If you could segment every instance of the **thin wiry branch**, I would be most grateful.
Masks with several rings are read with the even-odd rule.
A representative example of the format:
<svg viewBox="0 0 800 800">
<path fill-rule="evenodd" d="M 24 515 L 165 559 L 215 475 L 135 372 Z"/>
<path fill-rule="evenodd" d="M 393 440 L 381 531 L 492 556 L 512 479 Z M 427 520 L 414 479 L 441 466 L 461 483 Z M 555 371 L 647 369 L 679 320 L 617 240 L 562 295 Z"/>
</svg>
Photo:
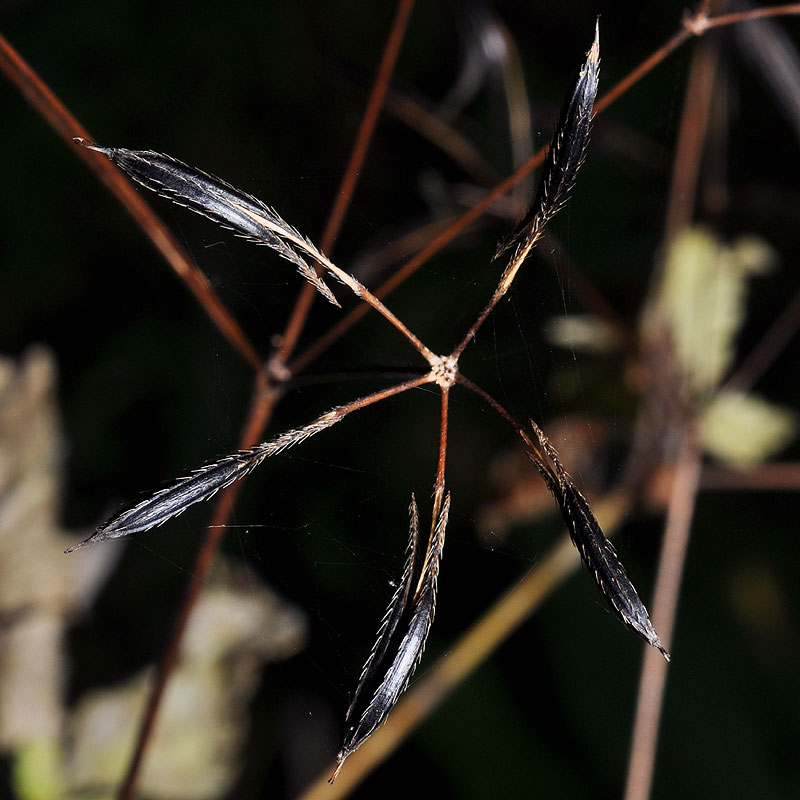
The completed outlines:
<svg viewBox="0 0 800 800">
<path fill-rule="evenodd" d="M 425 559 L 418 576 L 414 566 L 417 536 L 416 507 L 412 500 L 411 544 L 403 579 L 403 586 L 395 593 L 381 627 L 378 640 L 365 666 L 362 679 L 370 682 L 360 684 L 353 703 L 348 712 L 348 728 L 342 748 L 337 758 L 336 770 L 330 780 L 334 780 L 344 762 L 386 719 L 404 690 L 421 658 L 434 616 L 439 569 L 450 505 L 450 496 L 448 492 L 433 530 Z M 411 615 L 394 657 L 374 691 L 372 698 L 361 713 L 357 723 L 353 721 L 358 710 L 358 698 L 374 683 L 390 652 L 391 640 L 408 606 L 407 602 L 410 590 L 416 580 L 417 585 L 413 597 Z"/>
<path fill-rule="evenodd" d="M 693 424 L 691 422 L 684 433 L 669 500 L 661 558 L 656 579 L 653 605 L 655 617 L 668 645 L 672 639 L 680 590 L 701 474 L 702 458 Z M 655 765 L 659 726 L 666 684 L 666 666 L 647 651 L 644 656 L 632 735 L 624 800 L 645 800 L 649 797 Z"/>
<path fill-rule="evenodd" d="M 286 431 L 273 439 L 202 466 L 172 484 L 149 495 L 143 500 L 125 508 L 99 527 L 91 537 L 67 549 L 67 553 L 104 540 L 120 538 L 151 529 L 182 513 L 193 504 L 206 500 L 252 471 L 266 459 L 300 443 L 335 424 L 352 412 L 430 381 L 429 376 L 422 376 L 334 408 L 304 426 Z"/>
<path fill-rule="evenodd" d="M 384 108 L 386 95 L 405 35 L 415 0 L 398 0 L 394 17 L 365 110 L 363 114 L 350 156 L 320 240 L 321 250 L 331 252 L 349 208 L 375 131 L 378 119 Z M 299 295 L 285 328 L 280 344 L 275 353 L 275 358 L 284 365 L 292 355 L 311 309 L 314 295 L 307 285 Z"/>
</svg>

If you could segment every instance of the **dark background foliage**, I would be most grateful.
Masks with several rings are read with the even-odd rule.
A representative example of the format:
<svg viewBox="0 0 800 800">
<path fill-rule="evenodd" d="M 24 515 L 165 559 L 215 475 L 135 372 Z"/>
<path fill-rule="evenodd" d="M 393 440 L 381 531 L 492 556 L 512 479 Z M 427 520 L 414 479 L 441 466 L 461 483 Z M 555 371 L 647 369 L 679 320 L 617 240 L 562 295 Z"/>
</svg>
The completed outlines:
<svg viewBox="0 0 800 800">
<path fill-rule="evenodd" d="M 0 351 L 17 356 L 32 342 L 47 342 L 58 355 L 66 443 L 64 521 L 81 538 L 114 504 L 235 446 L 252 381 L 248 371 L 117 205 L 6 83 L 0 85 L 3 188 L 0 194 Z M 265 200 L 312 239 L 319 235 L 345 164 L 391 18 L 392 3 L 3 3 L 2 30 L 101 143 L 159 150 L 213 172 Z M 298 658 L 266 669 L 256 702 L 245 768 L 235 797 L 290 796 L 336 753 L 345 708 L 402 562 L 409 494 L 427 502 L 436 460 L 438 404 L 433 395 L 417 392 L 368 411 L 258 470 L 243 495 L 225 549 L 310 613 L 312 643 Z M 703 493 L 700 497 L 679 611 L 653 797 L 797 797 L 800 730 L 797 499 L 792 493 Z M 574 576 L 369 779 L 357 796 L 405 796 L 423 787 L 444 797 L 616 797 L 623 786 L 641 647 L 605 610 L 586 574 Z M 573 198 L 553 227 L 575 260 L 630 324 L 634 326 L 662 235 L 670 169 L 690 47 L 682 48 L 601 117 Z M 577 309 L 569 289 L 535 258 L 462 363 L 463 371 L 489 389 L 521 419 L 583 415 L 628 434 L 638 400 L 624 382 L 621 361 L 555 351 L 541 335 L 547 319 Z M 723 236 L 756 231 L 777 248 L 781 269 L 755 284 L 739 349 L 745 354 L 797 288 L 797 135 L 724 31 L 729 78 L 728 209 L 712 223 Z M 515 530 L 509 542 L 487 547 L 475 538 L 475 511 L 487 497 L 486 464 L 513 436 L 471 397 L 454 396 L 448 480 L 454 498 L 436 622 L 421 671 L 444 653 L 483 609 L 533 565 L 561 530 L 556 520 Z M 76 624 L 71 637 L 70 697 L 131 674 L 161 654 L 208 511 L 201 508 L 130 545 L 91 617 Z M 556 106 L 591 40 L 595 15 L 601 13 L 601 94 L 677 29 L 684 4 L 498 2 L 497 9 L 519 46 L 535 117 L 536 147 L 547 142 Z M 466 178 L 439 150 L 390 116 L 383 116 L 334 256 L 342 266 L 428 214 L 420 183 L 432 175 L 457 183 Z M 273 254 L 234 239 L 205 221 L 153 201 L 263 353 L 282 329 L 300 282 Z M 511 222 L 493 219 L 438 256 L 391 298 L 389 305 L 435 350 L 448 351 L 488 296 L 497 269 L 488 261 Z M 416 7 L 392 85 L 431 104 L 441 100 L 454 80 L 459 60 L 454 3 L 433 2 Z M 410 348 L 379 319 L 362 322 L 313 368 L 417 363 Z M 458 122 L 502 178 L 512 170 L 502 101 L 484 92 Z M 276 432 L 381 384 L 374 377 L 304 386 L 286 397 L 271 428 Z M 642 514 L 630 517 L 619 535 L 619 550 L 644 598 L 650 598 L 662 520 Z M 759 392 L 791 407 L 799 389 L 794 344 L 758 385 Z M 325 330 L 339 314 L 319 301 L 304 341 Z M 756 587 L 763 584 L 778 610 L 761 612 Z"/>
</svg>

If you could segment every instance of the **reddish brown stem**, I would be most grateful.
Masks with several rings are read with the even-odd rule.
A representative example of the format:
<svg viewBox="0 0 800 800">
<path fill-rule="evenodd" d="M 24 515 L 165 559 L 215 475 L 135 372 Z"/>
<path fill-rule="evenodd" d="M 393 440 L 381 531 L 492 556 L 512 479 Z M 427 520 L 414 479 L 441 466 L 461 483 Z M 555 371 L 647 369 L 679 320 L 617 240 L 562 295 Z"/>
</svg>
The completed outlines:
<svg viewBox="0 0 800 800">
<path fill-rule="evenodd" d="M 773 322 L 754 348 L 742 362 L 724 386 L 724 390 L 744 392 L 749 390 L 784 350 L 786 346 L 796 334 L 800 324 L 800 292 L 798 292 Z"/>
<path fill-rule="evenodd" d="M 444 496 L 447 446 L 449 403 L 449 388 L 442 388 L 441 403 L 440 432 L 439 451 L 434 489 L 434 502 L 432 516 L 432 530 L 434 529 L 438 518 Z"/>
<path fill-rule="evenodd" d="M 344 175 L 320 241 L 320 249 L 327 255 L 332 249 L 342 225 L 373 135 L 380 111 L 383 105 L 414 3 L 410 0 L 399 1 L 384 52 Z M 286 327 L 281 344 L 275 356 L 284 365 L 293 352 L 314 301 L 315 289 L 307 283 L 303 288 Z"/>
<path fill-rule="evenodd" d="M 706 490 L 735 490 L 776 492 L 781 491 L 800 491 L 800 463 L 794 462 L 783 463 L 768 463 L 756 465 L 743 470 L 716 465 L 708 465 L 704 467 L 701 479 L 701 489 Z"/>
<path fill-rule="evenodd" d="M 743 11 L 725 14 L 721 14 L 710 18 L 700 23 L 703 29 L 701 33 L 708 29 L 760 19 L 776 16 L 795 15 L 800 15 L 800 3 L 788 4 L 762 8 L 756 8 Z"/>
<path fill-rule="evenodd" d="M 514 419 L 506 409 L 498 403 L 495 399 L 479 386 L 475 384 L 464 376 L 460 374 L 456 378 L 458 384 L 463 386 L 477 395 L 491 408 L 509 424 L 518 434 L 522 435 L 525 440 L 528 441 L 524 427 L 518 421 Z"/>
<path fill-rule="evenodd" d="M 665 226 L 664 238 L 667 243 L 672 243 L 679 232 L 689 225 L 693 215 L 703 151 L 709 127 L 710 111 L 717 61 L 716 48 L 701 43 L 696 49 L 689 77 L 673 167 L 669 204 Z"/>
</svg>

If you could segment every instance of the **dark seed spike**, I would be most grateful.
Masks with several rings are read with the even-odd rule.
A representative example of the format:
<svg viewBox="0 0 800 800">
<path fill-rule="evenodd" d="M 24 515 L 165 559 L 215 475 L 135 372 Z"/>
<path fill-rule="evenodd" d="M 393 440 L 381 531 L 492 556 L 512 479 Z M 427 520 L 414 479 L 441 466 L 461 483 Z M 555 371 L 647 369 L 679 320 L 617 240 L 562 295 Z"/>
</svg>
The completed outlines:
<svg viewBox="0 0 800 800">
<path fill-rule="evenodd" d="M 68 548 L 65 552 L 70 553 L 87 545 L 110 539 L 122 538 L 157 527 L 174 517 L 179 515 L 195 503 L 209 499 L 220 490 L 225 488 L 257 467 L 267 455 L 253 451 L 242 451 L 197 469 L 190 475 L 176 481 L 170 485 L 149 495 L 143 500 L 123 508 L 111 519 L 99 527 L 91 537 Z"/>
<path fill-rule="evenodd" d="M 599 70 L 599 25 L 596 25 L 595 38 L 577 78 L 572 91 L 561 110 L 552 142 L 546 158 L 537 192 L 527 213 L 509 237 L 497 250 L 495 258 L 511 248 L 540 234 L 545 225 L 565 203 L 583 160 L 590 133 L 593 108 L 598 86 Z"/>
<path fill-rule="evenodd" d="M 435 611 L 439 567 L 449 513 L 450 497 L 448 493 L 442 506 L 422 570 L 421 585 L 415 596 L 412 616 L 392 662 L 388 667 L 372 698 L 356 724 L 351 724 L 348 728 L 342 748 L 337 758 L 337 768 L 330 780 L 334 780 L 347 757 L 360 747 L 366 739 L 380 727 L 396 704 L 400 695 L 405 689 L 422 655 Z"/>
<path fill-rule="evenodd" d="M 240 451 L 198 468 L 189 475 L 149 495 L 145 499 L 124 508 L 109 520 L 100 526 L 91 537 L 68 548 L 65 552 L 69 553 L 88 545 L 110 539 L 120 538 L 151 529 L 182 513 L 191 505 L 209 499 L 215 494 L 258 467 L 265 459 L 299 443 L 338 422 L 343 416 L 342 407 L 336 407 L 303 427 L 290 430 L 249 450 Z"/>
<path fill-rule="evenodd" d="M 654 628 L 645 607 L 619 559 L 613 546 L 603 533 L 588 503 L 564 468 L 553 445 L 537 425 L 530 421 L 540 447 L 552 465 L 545 464 L 540 454 L 528 448 L 528 456 L 537 468 L 558 504 L 572 540 L 579 552 L 583 561 L 612 609 L 625 625 L 662 653 L 668 662 L 670 657 Z"/>
<path fill-rule="evenodd" d="M 416 581 L 419 537 L 419 517 L 413 493 L 409 509 L 410 519 L 409 541 L 406 560 L 401 581 L 392 598 L 379 628 L 377 640 L 362 670 L 356 692 L 346 714 L 346 722 L 349 728 L 357 712 L 362 698 L 381 683 L 379 673 L 385 665 L 386 656 L 399 623 L 407 609 L 412 587 Z"/>
<path fill-rule="evenodd" d="M 296 266 L 298 272 L 335 305 L 340 305 L 327 286 L 295 248 L 299 247 L 313 257 L 320 255 L 312 243 L 286 222 L 272 209 L 253 196 L 234 187 L 220 178 L 191 167 L 172 157 L 152 151 L 141 151 L 100 146 L 77 138 L 76 143 L 103 154 L 138 183 L 162 197 L 202 215 L 254 243 L 270 247 Z"/>
</svg>

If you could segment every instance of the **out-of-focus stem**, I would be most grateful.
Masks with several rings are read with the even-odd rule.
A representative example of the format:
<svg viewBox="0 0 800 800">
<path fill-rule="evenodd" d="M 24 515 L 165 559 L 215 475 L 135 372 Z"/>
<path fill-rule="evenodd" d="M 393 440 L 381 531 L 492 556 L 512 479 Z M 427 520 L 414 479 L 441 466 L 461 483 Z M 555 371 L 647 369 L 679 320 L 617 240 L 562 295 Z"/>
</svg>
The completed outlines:
<svg viewBox="0 0 800 800">
<path fill-rule="evenodd" d="M 654 594 L 652 618 L 665 646 L 672 651 L 672 639 L 681 582 L 701 473 L 701 452 L 693 432 L 688 430 L 683 440 L 670 497 L 661 555 Z M 646 800 L 650 794 L 654 769 L 659 727 L 667 676 L 667 664 L 652 648 L 646 647 L 636 709 L 625 794 L 625 800 Z"/>
</svg>

